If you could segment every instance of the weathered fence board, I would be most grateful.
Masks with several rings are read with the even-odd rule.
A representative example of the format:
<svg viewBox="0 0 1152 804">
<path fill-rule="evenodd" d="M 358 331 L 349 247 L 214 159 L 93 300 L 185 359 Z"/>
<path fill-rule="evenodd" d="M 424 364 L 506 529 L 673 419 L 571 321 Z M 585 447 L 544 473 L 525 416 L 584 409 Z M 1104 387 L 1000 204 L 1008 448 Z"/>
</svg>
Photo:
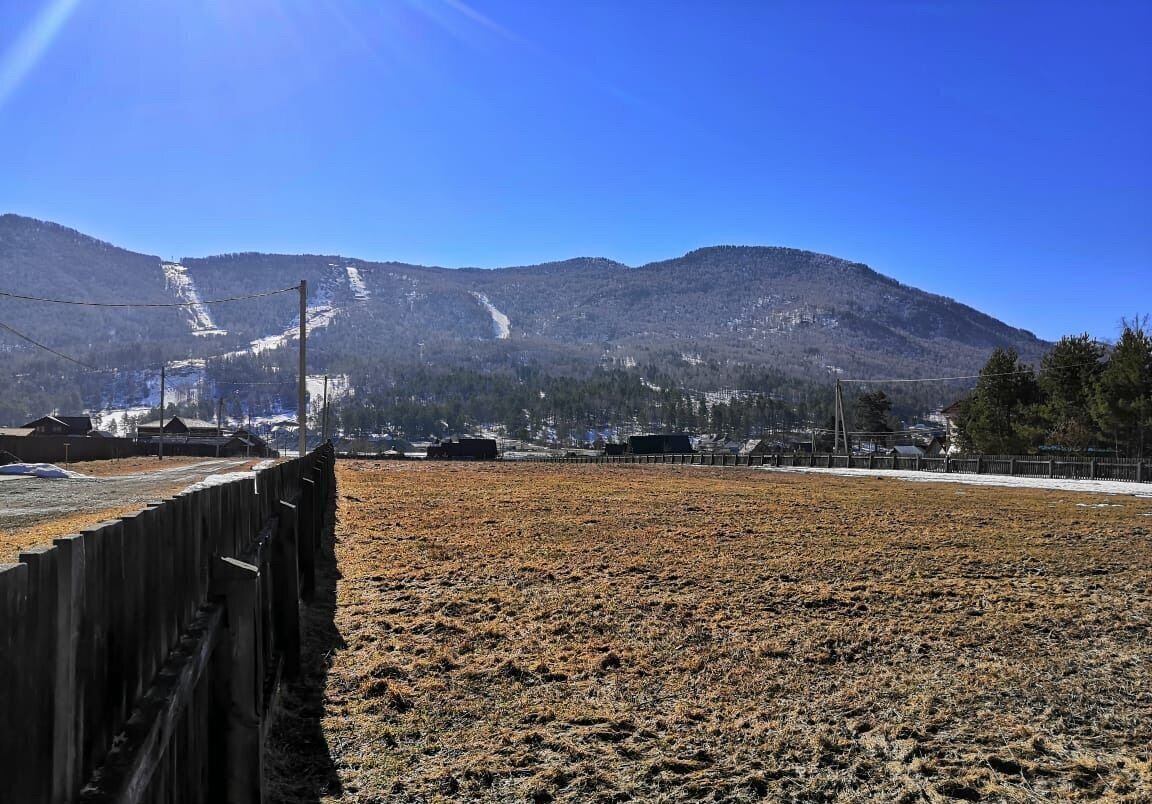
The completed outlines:
<svg viewBox="0 0 1152 804">
<path fill-rule="evenodd" d="M 331 446 L 326 445 L 310 455 L 269 468 L 255 478 L 183 493 L 116 521 L 103 523 L 20 554 L 20 564 L 0 565 L 0 724 L 0 803 L 57 804 L 73 801 L 172 804 L 259 801 L 263 736 L 268 708 L 274 705 L 280 677 L 299 671 L 299 605 L 306 565 L 314 569 L 314 553 L 330 530 L 335 491 Z M 299 497 L 309 496 L 307 518 Z M 237 571 L 248 580 L 235 589 Z"/>
</svg>

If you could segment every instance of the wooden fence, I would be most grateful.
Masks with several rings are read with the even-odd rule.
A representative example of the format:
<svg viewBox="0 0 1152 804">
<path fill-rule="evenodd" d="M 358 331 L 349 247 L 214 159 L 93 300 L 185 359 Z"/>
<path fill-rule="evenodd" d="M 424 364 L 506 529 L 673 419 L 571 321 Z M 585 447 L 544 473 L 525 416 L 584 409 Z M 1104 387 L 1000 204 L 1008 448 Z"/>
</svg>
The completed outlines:
<svg viewBox="0 0 1152 804">
<path fill-rule="evenodd" d="M 334 456 L 328 444 L 306 456 L 268 469 L 250 478 L 184 493 L 125 518 L 101 524 L 20 554 L 18 564 L 0 565 L 0 801 L 4 804 L 60 804 L 67 802 L 206 804 L 261 801 L 263 741 L 281 679 L 298 671 L 300 648 L 299 601 L 314 589 L 316 552 L 331 529 L 335 506 Z"/>
<path fill-rule="evenodd" d="M 991 474 L 1043 478 L 1115 480 L 1135 482 L 1152 482 L 1152 463 L 1135 459 L 1055 458 L 1032 456 L 973 455 L 937 457 L 897 457 L 881 455 L 855 456 L 824 454 L 799 454 L 740 455 L 725 453 L 692 453 L 554 458 L 534 457 L 525 460 L 573 463 L 616 464 L 676 464 L 722 466 L 755 466 L 865 469 L 870 470 L 904 470 L 943 473 Z"/>
<path fill-rule="evenodd" d="M 26 436 L 22 437 L 0 435 L 0 451 L 8 452 L 24 462 L 35 463 L 54 463 L 63 464 L 76 461 L 103 460 L 128 457 L 137 454 L 135 442 L 131 439 L 49 435 Z"/>
</svg>

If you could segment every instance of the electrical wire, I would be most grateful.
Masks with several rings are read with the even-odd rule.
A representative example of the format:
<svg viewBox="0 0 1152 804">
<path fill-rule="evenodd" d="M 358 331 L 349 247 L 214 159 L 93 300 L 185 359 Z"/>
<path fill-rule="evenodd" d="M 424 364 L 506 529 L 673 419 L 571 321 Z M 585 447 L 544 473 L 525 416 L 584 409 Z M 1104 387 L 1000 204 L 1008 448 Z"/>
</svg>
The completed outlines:
<svg viewBox="0 0 1152 804">
<path fill-rule="evenodd" d="M 147 303 L 143 302 L 113 303 L 55 299 L 23 295 L 0 290 L 0 296 L 23 300 L 59 304 L 82 306 L 112 308 L 182 308 L 242 301 L 267 297 L 300 290 L 300 285 L 256 294 L 204 301 L 175 303 Z"/>
<path fill-rule="evenodd" d="M 1009 372 L 1005 372 L 934 378 L 897 378 L 875 379 L 838 379 L 837 382 L 844 384 L 869 384 L 935 382 L 976 379 L 987 377 L 994 377 L 1011 376 L 1025 374 L 1035 374 L 1034 370 L 1029 368 Z M 1060 365 L 1053 368 L 1063 369 L 1080 368 L 1101 364 L 1095 361 L 1090 363 Z"/>
<path fill-rule="evenodd" d="M 35 340 L 28 336 L 5 324 L 0 321 L 0 328 L 5 330 L 35 346 L 51 353 L 56 356 L 90 370 L 95 371 L 102 371 L 92 366 L 58 351 Z"/>
</svg>

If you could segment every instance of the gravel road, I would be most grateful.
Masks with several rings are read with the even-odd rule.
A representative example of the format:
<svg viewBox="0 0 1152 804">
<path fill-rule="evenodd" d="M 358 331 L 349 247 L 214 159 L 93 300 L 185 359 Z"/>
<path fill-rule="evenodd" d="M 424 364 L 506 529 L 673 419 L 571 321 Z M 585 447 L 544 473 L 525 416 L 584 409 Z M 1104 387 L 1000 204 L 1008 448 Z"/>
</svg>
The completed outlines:
<svg viewBox="0 0 1152 804">
<path fill-rule="evenodd" d="M 22 476 L 0 475 L 0 531 L 28 526 L 68 514 L 109 509 L 145 503 L 175 493 L 188 486 L 202 481 L 210 475 L 235 469 L 248 461 L 219 459 L 155 470 L 151 472 L 109 477 L 74 479 L 44 479 Z"/>
</svg>

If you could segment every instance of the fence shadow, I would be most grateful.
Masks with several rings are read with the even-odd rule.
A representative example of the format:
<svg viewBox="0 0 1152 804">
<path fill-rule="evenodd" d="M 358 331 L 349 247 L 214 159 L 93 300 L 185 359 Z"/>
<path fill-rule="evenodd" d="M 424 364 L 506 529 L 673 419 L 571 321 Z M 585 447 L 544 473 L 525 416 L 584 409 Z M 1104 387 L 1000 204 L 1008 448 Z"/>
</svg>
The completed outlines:
<svg viewBox="0 0 1152 804">
<path fill-rule="evenodd" d="M 323 796 L 341 796 L 343 791 L 322 727 L 327 676 L 334 654 L 348 646 L 335 623 L 337 581 L 341 578 L 334 552 L 334 538 L 330 535 L 323 541 L 316 565 L 316 585 L 313 599 L 301 608 L 301 670 L 299 678 L 286 682 L 281 689 L 281 702 L 267 736 L 265 759 L 265 787 L 269 804 L 318 804 Z"/>
</svg>

